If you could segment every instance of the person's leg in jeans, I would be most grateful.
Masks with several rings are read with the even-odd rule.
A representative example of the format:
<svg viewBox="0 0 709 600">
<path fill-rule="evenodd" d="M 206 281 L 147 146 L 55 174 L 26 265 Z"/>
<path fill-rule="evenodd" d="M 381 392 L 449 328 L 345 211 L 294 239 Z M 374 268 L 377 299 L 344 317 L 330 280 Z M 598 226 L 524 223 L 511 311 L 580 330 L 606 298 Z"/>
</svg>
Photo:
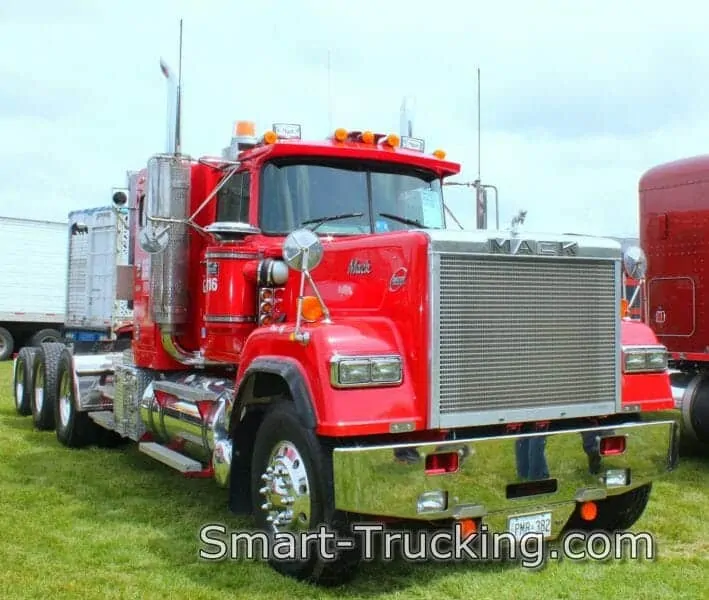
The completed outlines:
<svg viewBox="0 0 709 600">
<path fill-rule="evenodd" d="M 548 466 L 545 453 L 546 443 L 546 436 L 536 436 L 531 438 L 524 438 L 516 441 L 516 455 L 518 476 L 523 479 L 536 480 L 547 479 L 549 476 Z"/>
<path fill-rule="evenodd" d="M 599 452 L 597 438 L 598 432 L 584 432 L 582 435 L 582 442 L 583 448 L 588 457 L 589 471 L 592 474 L 596 474 L 600 471 L 601 459 Z"/>
</svg>

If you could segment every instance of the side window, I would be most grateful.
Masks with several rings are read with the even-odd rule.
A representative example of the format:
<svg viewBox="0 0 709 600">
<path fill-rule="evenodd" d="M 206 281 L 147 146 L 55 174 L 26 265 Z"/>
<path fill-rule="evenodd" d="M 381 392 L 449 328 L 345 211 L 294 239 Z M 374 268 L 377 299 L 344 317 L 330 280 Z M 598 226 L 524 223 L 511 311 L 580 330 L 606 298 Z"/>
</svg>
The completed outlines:
<svg viewBox="0 0 709 600">
<path fill-rule="evenodd" d="M 250 175 L 249 171 L 243 171 L 234 175 L 230 179 L 220 190 L 217 195 L 216 221 L 229 222 L 248 222 L 249 218 L 250 180 Z"/>
</svg>

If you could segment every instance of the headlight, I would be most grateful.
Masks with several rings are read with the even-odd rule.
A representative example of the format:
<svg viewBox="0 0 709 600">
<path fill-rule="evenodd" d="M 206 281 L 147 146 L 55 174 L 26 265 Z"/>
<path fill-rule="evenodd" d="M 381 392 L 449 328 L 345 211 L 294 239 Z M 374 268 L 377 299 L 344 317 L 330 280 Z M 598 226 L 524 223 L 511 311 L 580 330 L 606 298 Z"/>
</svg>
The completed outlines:
<svg viewBox="0 0 709 600">
<path fill-rule="evenodd" d="M 624 347 L 623 352 L 623 370 L 627 373 L 650 372 L 662 372 L 668 368 L 668 354 L 667 349 L 663 346 L 651 346 L 649 347 Z"/>
<path fill-rule="evenodd" d="M 401 356 L 371 356 L 369 357 L 334 357 L 331 361 L 330 373 L 332 386 L 340 388 L 345 387 L 374 386 L 395 385 L 401 383 L 403 376 Z"/>
<path fill-rule="evenodd" d="M 633 246 L 626 249 L 623 255 L 623 265 L 627 276 L 633 279 L 640 280 L 645 277 L 647 269 L 647 259 L 643 250 L 637 246 Z"/>
</svg>

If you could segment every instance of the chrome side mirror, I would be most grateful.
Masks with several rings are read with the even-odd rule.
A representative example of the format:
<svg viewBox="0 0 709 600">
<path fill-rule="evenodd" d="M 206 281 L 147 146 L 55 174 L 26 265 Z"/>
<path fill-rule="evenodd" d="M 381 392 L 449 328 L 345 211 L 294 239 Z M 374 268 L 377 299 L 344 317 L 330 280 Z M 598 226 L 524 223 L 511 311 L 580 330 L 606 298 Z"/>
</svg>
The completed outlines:
<svg viewBox="0 0 709 600">
<path fill-rule="evenodd" d="M 624 251 L 623 258 L 623 265 L 626 275 L 631 278 L 637 280 L 642 280 L 645 278 L 647 270 L 647 258 L 643 250 L 638 246 L 631 246 Z"/>
<path fill-rule="evenodd" d="M 313 270 L 321 263 L 323 256 L 323 246 L 317 234 L 308 229 L 299 229 L 290 233 L 286 238 L 283 244 L 283 258 L 286 263 L 292 269 L 301 272 L 308 272 Z"/>
</svg>

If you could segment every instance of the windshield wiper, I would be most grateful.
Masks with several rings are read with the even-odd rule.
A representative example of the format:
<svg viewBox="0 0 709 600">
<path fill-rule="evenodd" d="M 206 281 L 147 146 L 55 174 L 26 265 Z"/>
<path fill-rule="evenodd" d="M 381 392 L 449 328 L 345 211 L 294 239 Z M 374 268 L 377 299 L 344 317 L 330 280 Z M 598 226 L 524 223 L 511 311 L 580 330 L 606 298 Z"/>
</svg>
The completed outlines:
<svg viewBox="0 0 709 600">
<path fill-rule="evenodd" d="M 399 216 L 394 214 L 386 213 L 378 213 L 380 216 L 394 220 L 404 224 L 407 224 L 419 228 L 425 229 L 426 226 L 417 220 Z"/>
<path fill-rule="evenodd" d="M 349 218 L 362 217 L 364 213 L 359 212 L 357 213 L 348 213 L 317 218 L 308 220 L 301 222 L 301 225 L 306 225 L 316 223 L 317 225 L 311 229 L 314 231 L 323 224 L 327 222 Z"/>
</svg>

